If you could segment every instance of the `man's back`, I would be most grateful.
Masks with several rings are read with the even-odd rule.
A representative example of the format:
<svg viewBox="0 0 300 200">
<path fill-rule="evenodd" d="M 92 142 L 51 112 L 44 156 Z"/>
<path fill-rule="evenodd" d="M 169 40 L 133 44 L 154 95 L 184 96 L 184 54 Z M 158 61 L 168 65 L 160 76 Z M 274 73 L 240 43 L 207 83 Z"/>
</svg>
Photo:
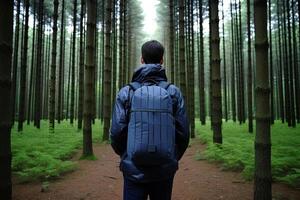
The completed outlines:
<svg viewBox="0 0 300 200">
<path fill-rule="evenodd" d="M 143 44 L 141 62 L 143 65 L 134 72 L 132 79 L 132 84 L 122 88 L 117 95 L 113 112 L 110 136 L 113 149 L 121 158 L 120 169 L 123 173 L 124 179 L 124 200 L 145 200 L 149 194 L 150 199 L 170 200 L 172 191 L 173 179 L 178 167 L 178 162 L 183 155 L 189 143 L 189 128 L 183 96 L 180 91 L 175 85 L 171 84 L 166 87 L 162 86 L 168 84 L 165 70 L 161 65 L 163 61 L 164 48 L 158 41 L 152 40 Z M 155 91 L 155 95 L 148 91 L 150 90 Z M 162 119 L 165 115 L 169 116 L 163 120 Z M 168 105 L 161 106 L 162 102 Z M 136 89 L 133 85 L 139 85 Z M 143 119 L 138 117 L 144 115 Z M 165 128 L 166 124 L 170 128 Z M 153 142 L 154 137 L 157 141 Z M 138 156 L 135 155 L 138 151 Z M 168 155 L 160 157 L 162 155 Z"/>
</svg>

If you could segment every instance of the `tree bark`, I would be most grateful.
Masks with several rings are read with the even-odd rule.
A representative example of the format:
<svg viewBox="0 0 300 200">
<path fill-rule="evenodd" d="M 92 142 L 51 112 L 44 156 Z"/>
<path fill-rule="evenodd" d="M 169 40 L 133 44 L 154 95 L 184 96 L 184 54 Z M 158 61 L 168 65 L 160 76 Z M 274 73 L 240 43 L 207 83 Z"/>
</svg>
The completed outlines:
<svg viewBox="0 0 300 200">
<path fill-rule="evenodd" d="M 94 84 L 95 62 L 94 52 L 95 50 L 95 40 L 96 18 L 96 5 L 95 7 L 96 1 L 94 0 L 87 0 L 87 29 L 86 52 L 86 62 L 84 76 L 84 106 L 83 141 L 83 156 L 89 156 L 93 155 L 92 140 L 92 133 L 93 105 L 92 106 L 93 100 L 92 101 L 94 89 L 93 84 Z"/>
<path fill-rule="evenodd" d="M 226 123 L 228 120 L 228 116 L 227 99 L 227 82 L 226 65 L 226 55 L 225 38 L 225 32 L 224 9 L 224 0 L 222 0 L 222 25 L 223 41 L 223 73 L 223 79 L 224 97 L 224 102 L 225 118 Z"/>
<path fill-rule="evenodd" d="M 12 103 L 11 98 L 11 85 L 12 87 L 11 78 L 12 59 L 13 25 L 13 1 L 0 1 L 0 55 L 1 59 L 0 66 L 0 94 L 2 95 L 0 99 L 0 134 L 0 187 L 0 199 L 10 200 L 12 197 L 11 167 L 11 161 L 12 157 L 11 152 L 11 128 L 12 124 L 11 117 L 12 119 L 11 110 Z"/>
<path fill-rule="evenodd" d="M 252 91 L 252 63 L 251 44 L 251 26 L 250 28 L 251 22 L 250 24 L 251 20 L 250 4 L 250 0 L 247 0 L 247 27 L 248 45 L 248 81 L 247 79 L 248 87 L 248 124 L 249 122 L 248 129 L 249 133 L 252 133 L 253 131 L 253 104 L 252 100 L 253 96 Z"/>
<path fill-rule="evenodd" d="M 79 90 L 78 109 L 78 129 L 80 130 L 82 129 L 83 111 L 83 107 L 84 89 L 84 51 L 83 47 L 84 43 L 83 32 L 84 31 L 83 28 L 84 11 L 85 7 L 85 0 L 81 0 L 81 4 L 80 23 L 80 45 L 79 68 Z"/>
<path fill-rule="evenodd" d="M 62 115 L 63 109 L 63 100 L 62 102 L 64 91 L 63 85 L 64 73 L 63 75 L 64 69 L 64 58 L 65 50 L 64 43 L 65 45 L 64 28 L 64 16 L 65 0 L 62 0 L 61 13 L 60 39 L 60 48 L 59 67 L 59 71 L 58 90 L 58 94 L 57 119 L 57 120 L 59 124 L 63 117 Z"/>
<path fill-rule="evenodd" d="M 58 0 L 54 0 L 54 5 L 53 24 L 53 28 L 52 47 L 52 52 L 50 78 L 49 91 L 50 89 L 49 102 L 49 130 L 50 132 L 54 132 L 55 122 L 55 104 L 56 84 L 56 60 L 57 50 L 56 52 L 57 46 L 57 26 L 58 12 L 58 8 L 59 4 Z"/>
<path fill-rule="evenodd" d="M 41 113 L 42 101 L 41 95 L 42 83 L 42 58 L 43 38 L 42 40 L 43 34 L 43 8 L 44 0 L 40 0 L 39 2 L 38 19 L 38 30 L 37 34 L 38 36 L 37 49 L 36 64 L 35 62 L 36 67 L 35 86 L 35 99 L 34 120 L 34 124 L 39 130 L 40 126 Z"/>
<path fill-rule="evenodd" d="M 179 52 L 180 76 L 180 88 L 183 94 L 184 99 L 185 98 L 187 94 L 186 93 L 186 83 L 185 76 L 186 78 L 185 69 L 185 56 L 184 33 L 184 10 L 185 0 L 179 0 Z"/>
<path fill-rule="evenodd" d="M 210 0 L 209 2 L 211 6 L 211 19 L 210 17 L 211 25 L 211 58 L 212 72 L 211 76 L 212 84 L 212 115 L 213 135 L 213 142 L 215 143 L 222 144 L 222 105 L 221 90 L 220 55 L 220 47 L 219 28 L 218 5 L 219 1 L 217 0 Z"/>
<path fill-rule="evenodd" d="M 28 28 L 29 14 L 29 0 L 26 0 L 25 3 L 25 24 L 24 37 L 24 41 L 22 51 L 21 71 L 20 79 L 20 83 L 19 110 L 18 129 L 18 131 L 22 131 L 23 130 L 23 126 L 25 111 L 26 84 L 26 80 L 27 62 L 28 42 L 28 32 L 29 26 Z"/>
<path fill-rule="evenodd" d="M 256 100 L 256 126 L 255 149 L 255 164 L 254 187 L 254 200 L 272 200 L 271 177 L 271 151 L 270 128 L 270 94 L 269 77 L 268 59 L 266 59 L 268 55 L 268 47 L 267 14 L 267 0 L 254 0 L 254 14 L 255 36 L 256 65 L 256 88 L 255 92 Z"/>
<path fill-rule="evenodd" d="M 11 118 L 13 125 L 15 120 L 16 98 L 17 80 L 17 74 L 18 70 L 17 70 L 19 59 L 18 61 L 19 51 L 19 38 L 20 20 L 20 8 L 21 6 L 20 1 L 22 0 L 17 0 L 17 10 L 15 22 L 14 41 L 13 56 L 12 83 L 12 93 L 11 91 L 12 98 L 11 96 L 12 104 L 12 110 L 11 115 L 12 113 L 12 118 Z"/>
<path fill-rule="evenodd" d="M 105 56 L 104 77 L 104 96 L 105 98 L 103 99 L 104 107 L 103 111 L 104 115 L 104 124 L 103 137 L 103 141 L 105 141 L 109 139 L 110 118 L 111 116 L 111 91 L 112 89 L 111 84 L 112 72 L 111 70 L 112 66 L 111 45 L 111 23 L 112 19 L 111 18 L 112 8 L 112 4 L 113 4 L 112 0 L 108 0 L 107 2 L 106 13 L 106 18 L 105 22 L 106 26 L 105 35 Z"/>
</svg>

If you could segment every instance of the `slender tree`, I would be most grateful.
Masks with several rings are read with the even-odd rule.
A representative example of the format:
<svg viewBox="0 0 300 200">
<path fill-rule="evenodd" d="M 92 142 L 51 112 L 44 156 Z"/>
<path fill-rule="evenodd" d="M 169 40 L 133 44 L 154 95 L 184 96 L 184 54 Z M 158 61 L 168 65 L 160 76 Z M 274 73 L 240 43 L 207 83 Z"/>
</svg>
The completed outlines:
<svg viewBox="0 0 300 200">
<path fill-rule="evenodd" d="M 124 70 L 123 72 L 124 65 L 124 61 L 123 63 L 124 57 L 124 50 L 123 52 L 124 44 L 124 31 L 125 33 L 124 26 L 124 17 L 125 19 L 124 12 L 124 0 L 120 0 L 120 6 L 119 15 L 120 19 L 119 34 L 119 81 L 118 88 L 120 89 L 123 85 L 123 80 L 124 74 L 123 76 Z"/>
<path fill-rule="evenodd" d="M 200 36 L 199 40 L 200 44 L 200 54 L 199 73 L 198 78 L 199 76 L 199 92 L 200 110 L 200 120 L 202 125 L 205 125 L 206 121 L 205 101 L 205 89 L 204 70 L 204 46 L 203 27 L 203 0 L 199 1 L 199 23 L 199 28 Z"/>
<path fill-rule="evenodd" d="M 174 62 L 174 0 L 169 0 L 169 39 L 169 68 L 171 72 L 171 82 L 173 82 L 175 81 L 174 70 L 175 69 Z"/>
<path fill-rule="evenodd" d="M 13 15 L 13 1 L 0 1 L 0 55 L 1 59 L 0 66 L 0 94 L 1 92 L 0 104 L 0 144 L 0 199 L 10 200 L 12 197 L 11 166 L 11 124 L 12 126 L 11 117 L 11 108 L 12 104 L 11 97 L 11 81 L 12 55 Z"/>
<path fill-rule="evenodd" d="M 30 74 L 29 81 L 30 79 L 29 88 L 28 96 L 27 113 L 27 123 L 29 126 L 31 119 L 32 121 L 32 113 L 33 94 L 32 96 L 33 91 L 34 77 L 33 79 L 35 72 L 34 64 L 35 56 L 35 39 L 36 31 L 35 27 L 36 23 L 36 1 L 34 1 L 33 6 L 33 19 L 34 17 L 33 26 L 32 43 L 31 47 L 32 46 L 33 47 L 31 53 L 31 61 L 30 70 Z"/>
<path fill-rule="evenodd" d="M 231 23 L 231 40 L 232 44 L 231 45 L 232 49 L 231 58 L 232 65 L 231 78 L 231 94 L 232 112 L 232 118 L 235 123 L 236 119 L 236 90 L 235 77 L 236 79 L 235 67 L 236 63 L 235 62 L 235 46 L 234 31 L 233 14 L 233 5 L 234 4 L 230 3 L 230 10 L 232 22 Z"/>
<path fill-rule="evenodd" d="M 84 53 L 83 44 L 84 40 L 83 35 L 83 20 L 84 16 L 85 0 L 81 0 L 81 4 L 80 23 L 80 45 L 80 49 L 79 73 L 79 90 L 78 109 L 78 129 L 80 130 L 82 127 L 83 109 L 83 105 L 84 89 Z"/>
<path fill-rule="evenodd" d="M 268 55 L 268 41 L 267 18 L 267 0 L 254 0 L 254 14 L 255 36 L 256 67 L 256 89 L 255 93 L 256 99 L 256 126 L 255 149 L 255 164 L 254 187 L 254 200 L 272 200 L 271 174 L 271 151 L 270 128 L 270 94 L 269 77 L 268 59 L 266 59 Z"/>
<path fill-rule="evenodd" d="M 271 8 L 271 0 L 268 0 L 268 7 L 269 25 L 269 48 L 270 46 L 269 55 L 269 63 L 270 71 L 269 69 L 270 75 L 270 92 L 271 116 L 271 123 L 274 124 L 274 97 L 273 92 L 274 90 L 273 85 L 274 81 L 273 72 L 273 56 L 272 47 L 273 49 L 272 40 L 272 29 L 271 22 L 272 17 Z"/>
<path fill-rule="evenodd" d="M 12 104 L 12 113 L 11 111 L 12 117 L 12 123 L 14 124 L 15 119 L 16 99 L 17 80 L 18 65 L 19 59 L 19 45 L 20 19 L 20 14 L 21 0 L 17 0 L 17 10 L 15 22 L 14 41 L 13 56 L 13 60 L 12 79 L 12 93 L 11 91 L 12 98 L 11 96 Z"/>
<path fill-rule="evenodd" d="M 105 56 L 104 77 L 104 102 L 103 100 L 104 106 L 103 112 L 104 114 L 104 124 L 103 139 L 104 141 L 109 139 L 109 134 L 111 106 L 111 86 L 112 70 L 111 72 L 112 66 L 111 45 L 111 28 L 112 14 L 111 16 L 112 10 L 112 6 L 113 2 L 112 0 L 108 0 L 107 2 L 106 9 L 106 17 L 105 22 L 106 26 L 105 33 Z"/>
<path fill-rule="evenodd" d="M 93 89 L 92 85 L 94 84 L 95 62 L 94 52 L 95 50 L 95 38 L 96 16 L 96 0 L 87 0 L 87 30 L 86 53 L 86 61 L 84 77 L 84 91 L 85 89 L 84 98 L 84 103 L 83 138 L 83 156 L 89 156 L 93 155 L 92 140 L 92 126 L 93 110 L 92 112 L 93 107 L 92 103 L 93 93 Z"/>
<path fill-rule="evenodd" d="M 35 104 L 34 115 L 34 125 L 38 128 L 40 128 L 41 111 L 42 103 L 41 92 L 42 94 L 41 88 L 42 90 L 42 62 L 43 42 L 43 26 L 44 22 L 43 18 L 43 8 L 44 0 L 40 0 L 39 2 L 38 15 L 38 28 L 37 35 L 38 39 L 37 44 L 37 51 L 35 67 L 36 68 L 35 85 L 35 101 L 34 106 Z"/>
<path fill-rule="evenodd" d="M 187 94 L 186 89 L 186 81 L 185 76 L 186 78 L 185 63 L 185 56 L 184 33 L 184 10 L 185 0 L 179 0 L 179 54 L 180 72 L 180 88 L 182 92 L 184 97 L 186 97 Z"/>
<path fill-rule="evenodd" d="M 19 99 L 20 97 L 19 104 L 19 108 L 18 131 L 22 131 L 23 129 L 23 124 L 24 120 L 25 110 L 26 84 L 26 79 L 27 63 L 28 43 L 28 33 L 29 25 L 28 27 L 29 17 L 29 0 L 25 0 L 25 20 L 24 41 L 22 51 L 21 71 L 20 80 L 20 94 Z"/>
<path fill-rule="evenodd" d="M 213 137 L 213 142 L 216 143 L 222 144 L 222 109 L 221 86 L 220 63 L 220 49 L 219 26 L 218 21 L 219 23 L 218 10 L 218 0 L 211 0 L 209 1 L 211 8 L 211 16 L 210 21 L 211 28 L 210 26 L 211 34 L 211 58 L 212 72 L 211 76 L 212 84 L 212 113 Z"/>
<path fill-rule="evenodd" d="M 222 27 L 223 39 L 222 37 L 223 45 L 223 79 L 224 97 L 224 106 L 225 116 L 225 120 L 228 121 L 228 116 L 227 99 L 227 83 L 226 66 L 226 55 L 225 38 L 225 32 L 224 9 L 224 0 L 222 0 Z"/>
<path fill-rule="evenodd" d="M 76 33 L 77 15 L 77 0 L 74 0 L 73 6 L 74 4 L 73 11 L 73 35 L 72 42 L 73 40 L 72 53 L 72 60 L 71 84 L 71 89 L 70 106 L 70 122 L 72 125 L 74 120 L 75 98 L 75 65 L 76 59 L 75 61 L 76 47 Z"/>
<path fill-rule="evenodd" d="M 59 73 L 58 86 L 58 90 L 57 113 L 57 120 L 59 124 L 63 116 L 62 117 L 62 113 L 63 101 L 62 102 L 64 92 L 63 87 L 64 75 L 63 77 L 64 65 L 64 58 L 65 50 L 64 45 L 65 47 L 64 40 L 65 40 L 64 33 L 64 23 L 65 11 L 64 13 L 65 5 L 65 0 L 62 0 L 61 9 L 61 15 L 60 34 L 60 44 L 59 67 Z"/>
<path fill-rule="evenodd" d="M 58 8 L 59 4 L 58 0 L 54 0 L 54 5 L 53 24 L 53 28 L 52 47 L 52 55 L 51 66 L 49 90 L 50 90 L 49 101 L 49 129 L 50 131 L 54 131 L 55 121 L 55 105 L 56 77 L 56 58 L 57 52 L 56 54 L 57 44 L 57 26 L 58 12 Z"/>
<path fill-rule="evenodd" d="M 250 0 L 247 0 L 247 24 L 248 48 L 248 81 L 247 79 L 248 87 L 248 119 L 249 123 L 248 128 L 249 133 L 252 133 L 253 131 L 253 114 L 252 109 L 253 111 L 252 104 L 252 68 L 252 64 L 251 45 L 251 32 L 250 21 L 251 17 L 250 8 Z"/>
</svg>

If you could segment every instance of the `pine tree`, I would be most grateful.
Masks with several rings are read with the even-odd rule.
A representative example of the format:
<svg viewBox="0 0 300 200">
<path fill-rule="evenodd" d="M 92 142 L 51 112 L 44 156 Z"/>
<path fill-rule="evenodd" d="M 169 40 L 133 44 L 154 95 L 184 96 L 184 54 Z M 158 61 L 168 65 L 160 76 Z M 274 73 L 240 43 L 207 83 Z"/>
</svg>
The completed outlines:
<svg viewBox="0 0 300 200">
<path fill-rule="evenodd" d="M 13 1 L 0 1 L 0 55 L 1 59 L 0 66 L 0 91 L 1 95 L 0 102 L 0 122 L 1 120 L 0 127 L 0 181 L 0 199 L 10 200 L 12 197 L 11 166 L 11 161 L 12 157 L 11 152 L 11 128 L 12 124 L 11 117 L 11 108 L 12 104 L 11 97 L 11 74 L 12 62 L 13 22 Z"/>
<path fill-rule="evenodd" d="M 256 89 L 255 93 L 256 99 L 256 126 L 255 149 L 255 164 L 254 187 L 254 200 L 272 200 L 271 177 L 271 151 L 270 128 L 270 94 L 269 77 L 268 59 L 266 59 L 268 55 L 267 18 L 267 0 L 254 0 L 254 14 L 255 36 L 256 68 Z"/>
<path fill-rule="evenodd" d="M 79 43 L 80 47 L 79 73 L 79 90 L 78 109 L 78 129 L 80 130 L 82 129 L 83 111 L 83 107 L 84 89 L 84 51 L 83 47 L 84 43 L 83 32 L 84 31 L 83 24 L 84 14 L 85 4 L 85 0 L 81 0 L 81 4 L 80 21 L 80 41 Z"/>
<path fill-rule="evenodd" d="M 50 131 L 54 131 L 55 123 L 55 104 L 56 84 L 56 59 L 57 51 L 56 53 L 57 45 L 57 26 L 58 12 L 58 8 L 59 4 L 58 0 L 54 0 L 54 5 L 53 24 L 53 28 L 52 47 L 52 55 L 51 66 L 49 90 L 50 90 L 49 101 L 49 129 Z"/>
<path fill-rule="evenodd" d="M 26 78 L 27 64 L 28 44 L 28 33 L 29 25 L 28 27 L 29 17 L 29 0 L 25 0 L 25 22 L 24 39 L 22 51 L 21 71 L 20 78 L 20 82 L 19 109 L 18 129 L 18 131 L 22 131 L 23 129 L 23 123 L 25 119 L 24 117 L 25 115 L 25 110 L 26 84 Z"/>
<path fill-rule="evenodd" d="M 106 18 L 105 22 L 106 26 L 105 35 L 105 56 L 104 77 L 104 106 L 103 112 L 104 114 L 104 124 L 103 137 L 103 141 L 105 141 L 109 139 L 109 133 L 111 110 L 111 82 L 112 74 L 111 70 L 112 66 L 111 47 L 111 23 L 112 19 L 111 18 L 112 8 L 112 4 L 113 4 L 112 0 L 108 0 L 107 2 L 106 13 Z"/>
<path fill-rule="evenodd" d="M 210 28 L 211 34 L 211 58 L 212 72 L 211 76 L 212 84 L 212 118 L 213 138 L 213 142 L 216 143 L 222 144 L 222 109 L 221 86 L 220 63 L 220 48 L 219 27 L 218 23 L 219 19 L 218 14 L 218 0 L 211 0 L 209 1 L 211 8 Z"/>
<path fill-rule="evenodd" d="M 76 59 L 75 61 L 76 47 L 76 33 L 77 15 L 77 0 L 74 0 L 73 7 L 73 35 L 72 42 L 73 40 L 72 53 L 72 62 L 71 79 L 71 89 L 70 106 L 70 122 L 72 125 L 74 120 L 75 98 L 75 65 Z"/>
<path fill-rule="evenodd" d="M 247 79 L 248 87 L 248 118 L 249 124 L 248 129 L 249 133 L 252 133 L 253 131 L 253 121 L 252 102 L 252 64 L 251 45 L 251 38 L 250 21 L 251 17 L 250 8 L 250 0 L 247 0 L 247 27 L 248 45 L 248 81 Z"/>
<path fill-rule="evenodd" d="M 84 109 L 83 132 L 83 156 L 89 156 L 93 155 L 92 140 L 92 125 L 93 113 L 92 109 L 93 109 L 92 101 L 94 89 L 92 86 L 94 84 L 95 62 L 95 56 L 94 58 L 95 50 L 95 39 L 96 17 L 96 0 L 87 0 L 87 30 L 86 53 L 86 62 L 84 76 L 85 76 L 84 81 Z"/>
</svg>

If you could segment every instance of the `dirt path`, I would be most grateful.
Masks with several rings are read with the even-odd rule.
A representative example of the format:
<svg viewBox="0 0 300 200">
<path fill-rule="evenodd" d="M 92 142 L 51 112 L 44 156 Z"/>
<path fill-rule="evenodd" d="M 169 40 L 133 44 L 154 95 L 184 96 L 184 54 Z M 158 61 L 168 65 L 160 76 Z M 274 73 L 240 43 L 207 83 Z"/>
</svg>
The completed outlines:
<svg viewBox="0 0 300 200">
<path fill-rule="evenodd" d="M 46 192 L 41 192 L 41 183 L 18 184 L 14 184 L 13 189 L 13 199 L 20 200 L 50 199 L 53 200 L 85 200 L 89 199 L 106 200 L 117 200 L 122 199 L 122 175 L 119 170 L 119 158 L 113 152 L 109 145 L 100 145 L 98 144 L 94 146 L 94 152 L 98 160 L 94 161 L 79 160 L 78 163 L 79 169 L 64 176 L 61 179 L 51 182 Z M 203 160 L 198 162 L 194 158 L 196 151 L 206 148 L 198 142 L 195 142 L 187 151 L 180 163 L 180 168 L 175 177 L 173 192 L 173 200 L 247 200 L 253 199 L 253 184 L 250 182 L 244 182 L 239 173 L 223 171 L 216 165 Z M 273 184 L 273 199 L 284 200 L 300 200 L 300 190 L 293 189 L 281 184 Z M 73 159 L 78 160 L 80 152 Z"/>
</svg>

